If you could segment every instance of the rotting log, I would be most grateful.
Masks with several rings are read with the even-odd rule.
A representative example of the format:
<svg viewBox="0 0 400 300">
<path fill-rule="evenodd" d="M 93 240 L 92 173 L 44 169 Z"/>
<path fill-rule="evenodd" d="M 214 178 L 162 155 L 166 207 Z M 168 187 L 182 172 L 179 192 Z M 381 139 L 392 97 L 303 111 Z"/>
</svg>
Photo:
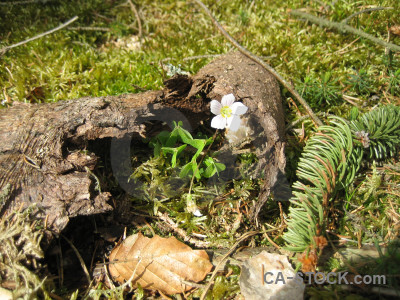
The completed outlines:
<svg viewBox="0 0 400 300">
<path fill-rule="evenodd" d="M 251 60 L 239 53 L 229 53 L 209 64 L 192 77 L 177 75 L 166 81 L 164 90 L 134 94 L 93 98 L 89 97 L 55 103 L 35 104 L 13 103 L 12 107 L 0 111 L 0 191 L 6 192 L 1 205 L 1 215 L 15 208 L 26 207 L 35 203 L 37 208 L 36 216 L 45 221 L 48 227 L 57 232 L 62 231 L 72 217 L 102 213 L 112 210 L 117 203 L 112 203 L 112 196 L 109 191 L 96 189 L 96 177 L 91 175 L 98 161 L 98 154 L 86 150 L 86 142 L 108 138 L 122 139 L 128 135 L 134 139 L 145 135 L 149 129 L 143 122 L 161 114 L 168 120 L 174 121 L 174 112 L 178 111 L 186 117 L 191 127 L 195 128 L 200 121 L 210 120 L 209 103 L 211 99 L 220 99 L 224 94 L 232 93 L 249 108 L 246 124 L 252 129 L 249 135 L 253 142 L 259 161 L 258 166 L 264 177 L 264 184 L 258 199 L 253 208 L 252 214 L 255 219 L 285 167 L 284 144 L 284 120 L 279 87 L 273 76 Z"/>
</svg>

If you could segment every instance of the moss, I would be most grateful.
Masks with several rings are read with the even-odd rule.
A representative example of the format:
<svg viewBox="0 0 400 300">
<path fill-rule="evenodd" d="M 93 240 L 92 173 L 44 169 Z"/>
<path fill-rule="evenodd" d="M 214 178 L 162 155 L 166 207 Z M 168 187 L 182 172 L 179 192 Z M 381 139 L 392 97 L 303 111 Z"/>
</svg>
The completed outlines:
<svg viewBox="0 0 400 300">
<path fill-rule="evenodd" d="M 58 1 L 38 1 L 33 4 L 0 6 L 0 48 L 19 42 L 55 27 L 76 15 L 80 18 L 71 27 L 107 27 L 108 31 L 65 29 L 11 50 L 2 56 L 0 70 L 1 106 L 5 107 L 15 101 L 38 102 L 52 102 L 85 96 L 117 95 L 161 88 L 166 75 L 160 62 L 167 59 L 170 64 L 192 74 L 212 60 L 212 55 L 225 53 L 234 49 L 216 30 L 200 8 L 190 1 L 169 0 L 155 1 L 135 1 L 140 15 L 143 32 L 142 44 L 135 37 L 138 33 L 138 22 L 125 0 L 62 0 Z M 205 2 L 227 31 L 243 45 L 260 56 L 267 57 L 268 62 L 287 80 L 294 84 L 314 109 L 347 117 L 352 106 L 342 95 L 352 96 L 363 111 L 381 101 L 400 104 L 400 61 L 398 53 L 386 53 L 384 49 L 368 41 L 322 28 L 291 16 L 288 10 L 306 7 L 310 13 L 337 22 L 368 6 L 392 7 L 394 9 L 361 14 L 349 20 L 348 24 L 382 39 L 387 40 L 387 27 L 399 24 L 398 13 L 400 4 L 398 0 L 337 1 L 323 5 L 321 1 L 290 0 L 282 2 L 272 0 L 262 1 L 221 0 Z M 131 200 L 137 209 L 153 215 L 158 209 L 168 212 L 173 220 L 188 233 L 204 234 L 213 246 L 230 247 L 241 234 L 254 228 L 247 216 L 250 207 L 257 196 L 262 179 L 247 177 L 215 186 L 199 181 L 193 185 L 193 198 L 205 217 L 198 219 L 186 211 L 185 195 L 189 192 L 187 186 L 181 186 L 178 193 L 163 182 L 173 173 L 170 166 L 149 157 L 141 157 L 137 162 L 138 178 L 152 187 Z M 390 179 L 375 186 L 365 181 L 366 191 L 360 188 L 353 194 L 351 188 L 346 191 L 348 198 L 343 207 L 336 207 L 345 214 L 339 221 L 331 220 L 338 232 L 356 241 L 360 238 L 362 242 L 384 241 L 396 234 L 393 228 L 393 209 L 399 213 L 395 195 L 379 193 L 383 189 L 396 188 L 396 175 L 391 175 Z M 295 133 L 289 133 L 289 146 L 287 150 L 287 174 L 291 182 L 295 181 L 298 156 L 305 141 L 312 133 L 313 125 L 308 119 L 294 125 Z M 288 205 L 280 209 L 275 201 L 268 201 L 261 215 L 263 225 L 279 227 Z M 305 113 L 293 103 L 289 92 L 282 90 L 288 123 L 298 120 Z M 238 162 L 248 166 L 255 163 L 254 157 L 243 155 Z M 167 234 L 158 220 L 150 224 L 161 234 Z M 274 232 L 273 240 L 282 245 L 281 232 Z M 261 238 L 248 243 L 263 245 L 270 242 Z M 400 37 L 392 35 L 392 42 L 400 45 Z M 145 167 L 153 171 L 138 173 Z M 200 55 L 205 57 L 193 59 L 189 57 Z M 362 205 L 362 210 L 350 213 Z M 299 130 L 304 123 L 304 131 Z"/>
<path fill-rule="evenodd" d="M 43 297 L 46 299 L 50 299 L 49 293 L 52 283 L 41 274 L 43 268 L 40 261 L 44 256 L 40 246 L 40 242 L 43 236 L 43 231 L 30 215 L 34 207 L 30 207 L 22 211 L 15 211 L 1 218 L 0 223 L 0 282 L 8 282 L 8 285 L 14 285 L 12 293 L 13 298 L 32 299 L 38 297 Z"/>
</svg>

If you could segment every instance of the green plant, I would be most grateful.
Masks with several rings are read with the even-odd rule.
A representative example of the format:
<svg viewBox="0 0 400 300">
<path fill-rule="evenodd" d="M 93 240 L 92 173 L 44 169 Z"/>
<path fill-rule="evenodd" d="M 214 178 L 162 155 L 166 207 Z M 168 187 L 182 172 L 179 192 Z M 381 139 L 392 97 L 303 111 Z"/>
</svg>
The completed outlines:
<svg viewBox="0 0 400 300">
<path fill-rule="evenodd" d="M 174 126 L 172 132 L 163 131 L 149 141 L 149 145 L 153 148 L 154 156 L 137 167 L 131 177 L 135 181 L 140 180 L 144 180 L 146 184 L 146 188 L 140 188 L 139 192 L 141 196 L 154 204 L 153 207 L 155 214 L 164 201 L 168 200 L 172 197 L 176 197 L 179 189 L 186 185 L 185 179 L 191 178 L 189 190 L 186 194 L 182 189 L 180 199 L 184 200 L 188 211 L 200 216 L 196 203 L 197 195 L 192 194 L 194 178 L 199 182 L 203 179 L 209 178 L 225 170 L 225 165 L 216 161 L 215 156 L 207 154 L 211 145 L 216 136 L 209 138 L 199 135 L 195 138 L 186 130 L 182 126 L 182 122 L 173 122 Z M 208 149 L 204 148 L 209 145 Z M 188 224 L 192 220 L 188 220 Z"/>
<path fill-rule="evenodd" d="M 299 180 L 293 184 L 293 191 L 294 197 L 291 201 L 288 229 L 284 236 L 288 250 L 302 252 L 315 246 L 315 237 L 324 233 L 329 219 L 330 202 L 334 200 L 339 192 L 352 185 L 364 154 L 369 159 L 384 159 L 396 154 L 395 150 L 400 144 L 400 107 L 390 105 L 380 107 L 362 115 L 350 122 L 338 117 L 331 117 L 329 126 L 321 126 L 318 131 L 307 143 L 299 163 L 297 173 Z"/>
<path fill-rule="evenodd" d="M 40 246 L 40 243 L 43 236 L 43 231 L 30 214 L 38 208 L 33 206 L 21 211 L 14 211 L 0 219 L 0 281 L 15 284 L 10 298 L 21 299 L 31 299 L 39 297 L 44 297 L 44 299 L 49 299 L 50 281 L 45 278 L 40 278 L 39 274 L 40 270 L 40 264 L 38 261 L 45 256 Z"/>
<path fill-rule="evenodd" d="M 338 191 L 349 185 L 352 181 L 359 166 L 359 162 L 361 158 L 357 150 L 353 148 L 353 141 L 351 131 L 348 125 L 342 118 L 332 117 L 329 120 L 331 125 L 321 126 L 316 134 L 309 140 L 304 149 L 302 156 L 298 165 L 297 174 L 299 180 L 292 185 L 294 197 L 291 201 L 290 216 L 288 223 L 288 231 L 284 236 L 288 249 L 292 251 L 304 251 L 314 242 L 313 238 L 320 235 L 320 232 L 325 232 L 329 201 L 334 198 Z"/>
<path fill-rule="evenodd" d="M 390 72 L 388 80 L 388 84 L 387 91 L 394 96 L 400 96 L 400 69 L 398 69 L 398 70 L 394 72 Z"/>
<path fill-rule="evenodd" d="M 304 97 L 308 102 L 311 107 L 319 109 L 322 107 L 329 105 L 330 106 L 338 104 L 341 99 L 340 91 L 340 87 L 337 82 L 338 82 L 338 78 L 332 79 L 332 72 L 327 72 L 322 76 L 317 78 L 311 75 L 305 77 L 304 82 L 298 82 L 298 90 L 301 91 Z"/>
<path fill-rule="evenodd" d="M 174 128 L 171 132 L 163 131 L 156 136 L 149 144 L 154 148 L 154 157 L 171 155 L 171 165 L 174 169 L 177 165 L 177 159 L 186 148 L 188 146 L 193 147 L 196 151 L 188 162 L 182 166 L 179 176 L 182 178 L 189 176 L 195 176 L 199 181 L 202 177 L 209 178 L 225 169 L 225 165 L 221 163 L 216 162 L 214 158 L 205 153 L 203 158 L 198 164 L 197 160 L 202 153 L 205 147 L 213 142 L 213 138 L 198 138 L 194 139 L 190 133 L 182 127 L 182 122 L 174 123 Z"/>
<path fill-rule="evenodd" d="M 364 69 L 360 69 L 359 71 L 355 70 L 355 74 L 350 74 L 350 77 L 347 82 L 356 93 L 363 95 L 370 95 L 372 90 L 373 90 L 372 85 L 372 80 L 370 76 L 366 70 Z"/>
<path fill-rule="evenodd" d="M 351 129 L 354 133 L 356 142 L 365 149 L 366 155 L 369 159 L 384 159 L 388 157 L 392 157 L 396 154 L 396 150 L 400 142 L 400 110 L 399 106 L 389 105 L 387 106 L 380 107 L 364 114 L 357 119 L 350 122 Z"/>
</svg>

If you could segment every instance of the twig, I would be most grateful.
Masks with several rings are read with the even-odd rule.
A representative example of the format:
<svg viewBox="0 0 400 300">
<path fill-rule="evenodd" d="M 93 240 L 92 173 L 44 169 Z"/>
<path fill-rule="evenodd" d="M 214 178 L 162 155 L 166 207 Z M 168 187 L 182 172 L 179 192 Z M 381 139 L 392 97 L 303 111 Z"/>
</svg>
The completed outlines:
<svg viewBox="0 0 400 300">
<path fill-rule="evenodd" d="M 55 32 L 67 26 L 78 19 L 78 16 L 76 16 L 74 17 L 65 23 L 62 24 L 55 28 L 40 34 L 34 37 L 28 39 L 24 41 L 17 43 L 13 45 L 7 46 L 0 49 L 0 56 L 4 54 L 9 50 L 16 47 L 20 46 L 27 43 L 45 36 Z"/>
<path fill-rule="evenodd" d="M 207 242 L 201 241 L 197 239 L 188 236 L 185 231 L 181 228 L 179 228 L 177 224 L 171 219 L 169 218 L 167 214 L 163 214 L 160 212 L 158 212 L 157 215 L 159 218 L 165 222 L 165 224 L 182 237 L 185 242 L 188 242 L 195 245 L 196 247 L 201 248 L 206 248 L 210 246 L 211 245 Z"/>
<path fill-rule="evenodd" d="M 183 58 L 183 61 L 186 61 L 198 59 L 213 58 L 220 56 L 222 54 L 211 54 L 207 55 L 200 55 L 188 57 Z"/>
<path fill-rule="evenodd" d="M 359 101 L 362 100 L 354 97 L 353 97 L 343 94 L 342 97 L 343 99 L 354 106 L 358 107 L 359 109 L 360 107 L 360 105 L 353 101 L 355 100 Z"/>
<path fill-rule="evenodd" d="M 386 10 L 391 10 L 394 8 L 392 7 L 374 7 L 376 8 L 371 8 L 365 9 L 361 11 L 354 13 L 341 21 L 340 23 L 346 24 L 350 21 L 349 20 L 356 16 L 361 14 L 375 11 Z"/>
<path fill-rule="evenodd" d="M 60 233 L 59 235 L 69 244 L 75 253 L 77 257 L 80 262 L 82 268 L 86 276 L 87 280 L 90 286 L 92 283 L 92 281 L 90 277 L 90 273 L 89 273 L 84 261 L 78 250 L 70 240 L 62 234 Z M 62 265 L 62 262 L 61 263 Z"/>
<path fill-rule="evenodd" d="M 356 42 L 361 38 L 359 37 L 357 38 L 348 44 L 344 47 L 340 49 L 333 53 L 334 54 L 343 54 L 347 52 L 348 51 L 343 51 L 346 49 Z M 330 55 L 332 55 L 332 53 L 327 54 Z"/>
<path fill-rule="evenodd" d="M 222 56 L 222 54 L 210 54 L 208 55 L 201 55 L 186 57 L 182 59 L 182 61 L 186 61 L 200 59 L 214 58 L 217 57 Z M 274 54 L 270 56 L 262 56 L 261 58 L 265 60 L 272 59 L 276 57 L 278 55 Z M 168 57 L 161 60 L 162 63 L 173 60 L 175 58 L 169 57 Z"/>
<path fill-rule="evenodd" d="M 205 286 L 204 284 L 200 284 L 184 280 L 181 280 L 182 283 L 189 286 L 196 288 L 204 288 Z"/>
<path fill-rule="evenodd" d="M 271 244 L 272 245 L 277 249 L 279 250 L 281 247 L 274 242 L 265 231 L 264 235 Z M 265 230 L 265 227 L 262 228 Z"/>
<path fill-rule="evenodd" d="M 127 0 L 127 1 L 129 4 L 131 8 L 131 9 L 135 15 L 136 18 L 138 23 L 138 29 L 139 31 L 138 34 L 140 40 L 142 37 L 142 27 L 140 18 L 137 10 L 136 7 L 131 0 Z"/>
<path fill-rule="evenodd" d="M 258 231 L 252 231 L 242 235 L 237 241 L 231 248 L 222 258 L 218 264 L 216 265 L 214 270 L 209 281 L 200 298 L 200 300 L 204 300 L 208 291 L 210 288 L 216 275 L 221 268 L 221 264 L 222 265 L 226 263 L 226 258 L 230 256 L 235 250 L 240 243 L 250 237 L 259 233 Z"/>
<path fill-rule="evenodd" d="M 110 32 L 111 30 L 110 28 L 102 27 L 69 27 L 68 30 L 75 30 L 80 31 L 78 30 L 93 31 L 99 31 Z"/>
<path fill-rule="evenodd" d="M 238 50 L 249 58 L 258 63 L 268 71 L 289 91 L 302 105 L 310 116 L 317 126 L 323 125 L 322 121 L 316 116 L 310 107 L 307 103 L 294 88 L 294 87 L 279 75 L 271 66 L 266 63 L 260 58 L 242 46 L 231 36 L 225 30 L 218 22 L 214 17 L 209 9 L 199 0 L 193 0 L 199 5 L 200 5 L 207 14 L 211 19 L 213 23 L 219 30 L 223 34 L 225 38 L 233 44 Z"/>
<path fill-rule="evenodd" d="M 348 25 L 344 23 L 340 23 L 326 20 L 327 19 L 320 18 L 313 15 L 296 10 L 290 12 L 292 15 L 300 17 L 305 19 L 320 26 L 321 27 L 325 27 L 331 29 L 335 29 L 342 33 L 350 33 L 362 37 L 371 41 L 376 44 L 380 45 L 391 50 L 395 52 L 400 52 L 400 46 L 390 43 L 384 41 L 369 34 Z"/>
<path fill-rule="evenodd" d="M 33 3 L 42 2 L 42 0 L 24 0 L 26 1 L 21 1 L 5 2 L 1 2 L 0 5 L 5 6 L 10 5 L 10 6 L 14 5 L 29 4 Z"/>
<path fill-rule="evenodd" d="M 188 57 L 186 57 L 181 60 L 186 61 L 192 60 L 199 59 L 213 58 L 221 56 L 221 54 L 212 54 L 208 55 L 200 55 Z M 160 61 L 162 65 L 163 64 L 166 62 L 173 60 L 175 58 L 169 57 L 167 57 L 163 59 Z"/>
</svg>

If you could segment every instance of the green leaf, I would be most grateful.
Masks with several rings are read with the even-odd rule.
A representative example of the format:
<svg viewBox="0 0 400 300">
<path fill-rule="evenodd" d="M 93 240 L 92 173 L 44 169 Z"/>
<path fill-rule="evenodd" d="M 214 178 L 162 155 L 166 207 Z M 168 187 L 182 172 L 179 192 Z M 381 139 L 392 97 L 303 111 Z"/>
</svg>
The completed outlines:
<svg viewBox="0 0 400 300">
<path fill-rule="evenodd" d="M 201 151 L 200 152 L 203 150 L 207 142 L 207 140 L 201 139 L 195 139 L 191 140 L 188 144 L 197 149 Z"/>
<path fill-rule="evenodd" d="M 163 147 L 161 148 L 163 152 L 167 153 L 171 153 L 172 154 L 176 152 L 176 148 L 167 147 Z"/>
<path fill-rule="evenodd" d="M 158 139 L 162 146 L 166 146 L 167 141 L 169 138 L 171 134 L 171 133 L 167 131 L 163 131 L 159 133 L 156 137 L 156 139 Z"/>
<path fill-rule="evenodd" d="M 175 148 L 167 147 L 163 147 L 161 148 L 164 152 L 172 154 L 171 164 L 173 168 L 177 166 L 176 165 L 177 156 L 188 146 L 185 144 Z"/>
<path fill-rule="evenodd" d="M 180 127 L 178 127 L 177 130 L 177 132 L 179 136 L 183 142 L 190 145 L 190 143 L 193 139 L 192 135 L 186 130 Z"/>
<path fill-rule="evenodd" d="M 197 159 L 199 155 L 200 155 L 204 148 L 206 144 L 206 140 L 199 139 L 195 139 L 193 140 L 188 144 L 197 149 L 196 153 L 194 154 L 192 158 L 192 162 L 196 162 Z"/>
<path fill-rule="evenodd" d="M 207 156 L 204 160 L 204 164 L 207 166 L 208 166 L 212 165 L 214 161 L 213 160 L 211 157 Z"/>
<path fill-rule="evenodd" d="M 329 81 L 331 78 L 331 73 L 330 72 L 326 72 L 324 75 L 323 82 L 325 83 L 329 82 Z"/>
<path fill-rule="evenodd" d="M 357 120 L 357 119 L 359 115 L 359 111 L 357 107 L 353 107 L 350 112 L 350 121 Z"/>
<path fill-rule="evenodd" d="M 197 163 L 193 163 L 192 166 L 193 173 L 196 178 L 196 179 L 200 180 L 201 178 L 202 169 L 199 169 L 197 165 Z"/>
<path fill-rule="evenodd" d="M 222 171 L 226 169 L 226 167 L 224 164 L 215 162 L 213 158 L 211 157 L 207 157 L 204 161 L 204 162 L 207 167 L 204 172 L 203 175 L 204 177 L 209 178 L 216 174 L 217 173 Z"/>
<path fill-rule="evenodd" d="M 204 177 L 209 178 L 213 176 L 217 171 L 217 170 L 214 164 L 212 164 L 208 166 L 205 170 L 203 174 Z"/>
<path fill-rule="evenodd" d="M 186 176 L 190 175 L 190 174 L 192 170 L 192 166 L 193 162 L 190 162 L 188 163 L 182 167 L 182 168 L 179 175 L 180 178 L 185 178 Z"/>
<path fill-rule="evenodd" d="M 155 142 L 157 143 L 154 143 L 154 155 L 155 157 L 159 157 L 161 153 L 161 144 L 159 142 Z"/>
<path fill-rule="evenodd" d="M 219 172 L 223 171 L 227 168 L 226 167 L 224 164 L 220 163 L 215 163 L 215 165 L 218 173 Z"/>
</svg>

